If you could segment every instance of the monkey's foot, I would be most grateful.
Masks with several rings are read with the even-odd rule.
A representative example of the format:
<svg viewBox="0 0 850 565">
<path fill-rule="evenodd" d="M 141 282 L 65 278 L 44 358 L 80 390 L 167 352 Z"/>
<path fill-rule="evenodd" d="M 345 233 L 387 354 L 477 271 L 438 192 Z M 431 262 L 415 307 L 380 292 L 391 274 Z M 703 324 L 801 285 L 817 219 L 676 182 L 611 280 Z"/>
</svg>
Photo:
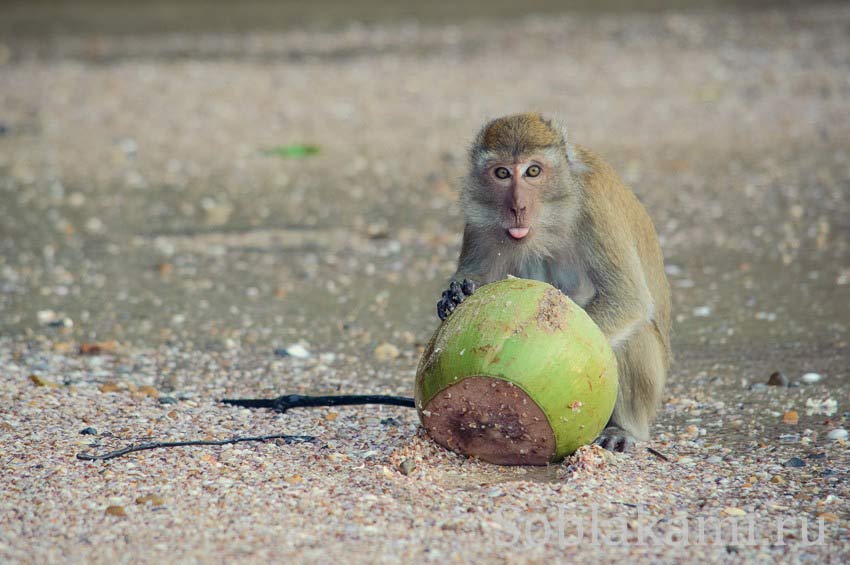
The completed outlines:
<svg viewBox="0 0 850 565">
<path fill-rule="evenodd" d="M 637 440 L 628 432 L 617 426 L 609 426 L 602 431 L 594 443 L 608 450 L 618 452 L 628 452 L 633 449 Z"/>
<path fill-rule="evenodd" d="M 452 281 L 448 290 L 444 291 L 441 298 L 437 304 L 437 312 L 440 319 L 445 320 L 466 297 L 472 295 L 476 288 L 476 283 L 465 278 L 461 284 L 456 281 Z"/>
</svg>

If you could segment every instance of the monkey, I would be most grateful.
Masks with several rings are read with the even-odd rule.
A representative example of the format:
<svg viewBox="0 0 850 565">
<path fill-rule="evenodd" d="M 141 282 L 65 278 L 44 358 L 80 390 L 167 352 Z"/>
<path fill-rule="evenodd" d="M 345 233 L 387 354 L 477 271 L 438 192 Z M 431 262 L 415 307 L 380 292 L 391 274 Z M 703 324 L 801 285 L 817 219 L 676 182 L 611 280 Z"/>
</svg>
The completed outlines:
<svg viewBox="0 0 850 565">
<path fill-rule="evenodd" d="M 461 186 L 460 203 L 465 222 L 457 270 L 436 306 L 439 317 L 444 320 L 477 286 L 512 276 L 544 281 L 558 288 L 587 312 L 608 340 L 617 358 L 619 387 L 615 408 L 608 424 L 595 443 L 612 451 L 629 451 L 636 441 L 646 441 L 660 400 L 671 358 L 670 339 L 670 293 L 657 232 L 647 211 L 610 165 L 589 149 L 568 141 L 564 124 L 537 113 L 521 113 L 492 120 L 480 129 L 469 150 L 468 172 Z"/>
</svg>

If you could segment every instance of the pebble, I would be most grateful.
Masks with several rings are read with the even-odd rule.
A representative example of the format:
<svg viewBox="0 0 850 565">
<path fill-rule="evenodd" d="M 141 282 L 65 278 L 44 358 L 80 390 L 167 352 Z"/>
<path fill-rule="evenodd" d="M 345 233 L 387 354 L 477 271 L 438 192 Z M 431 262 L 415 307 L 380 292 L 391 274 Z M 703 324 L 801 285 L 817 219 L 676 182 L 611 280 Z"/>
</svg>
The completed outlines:
<svg viewBox="0 0 850 565">
<path fill-rule="evenodd" d="M 41 310 L 37 312 L 37 319 L 39 324 L 43 325 L 47 325 L 53 322 L 58 318 L 57 314 L 52 310 Z"/>
<path fill-rule="evenodd" d="M 789 380 L 785 374 L 781 372 L 777 371 L 770 375 L 768 380 L 767 385 L 774 386 L 789 387 Z"/>
<path fill-rule="evenodd" d="M 693 315 L 696 317 L 707 317 L 711 315 L 712 311 L 711 306 L 701 306 L 693 309 Z"/>
<path fill-rule="evenodd" d="M 797 457 L 793 457 L 783 463 L 783 467 L 798 468 L 803 467 L 806 465 L 805 461 Z"/>
<path fill-rule="evenodd" d="M 179 401 L 175 398 L 171 396 L 163 396 L 159 397 L 158 402 L 163 405 L 170 405 L 177 404 Z"/>
<path fill-rule="evenodd" d="M 140 395 L 145 396 L 159 397 L 159 392 L 156 388 L 152 386 L 146 385 L 147 386 L 142 386 L 137 389 L 136 393 Z"/>
<path fill-rule="evenodd" d="M 832 430 L 827 434 L 827 438 L 831 440 L 846 440 L 848 437 L 848 430 L 841 428 L 837 428 Z"/>
<path fill-rule="evenodd" d="M 782 419 L 783 423 L 793 425 L 798 423 L 799 417 L 797 411 L 791 410 L 783 414 Z"/>
<path fill-rule="evenodd" d="M 37 312 L 37 319 L 39 324 L 50 327 L 73 327 L 74 323 L 72 319 L 64 315 L 48 309 L 49 310 L 41 310 Z"/>
<path fill-rule="evenodd" d="M 98 435 L 98 433 L 96 429 L 92 427 L 87 427 L 78 432 L 82 435 Z"/>
<path fill-rule="evenodd" d="M 416 470 L 416 465 L 413 459 L 408 458 L 401 462 L 399 466 L 399 470 L 403 475 L 408 476 Z"/>
<path fill-rule="evenodd" d="M 376 347 L 374 351 L 374 355 L 377 360 L 382 361 L 387 361 L 395 359 L 400 355 L 398 348 L 394 345 L 387 342 L 385 342 Z"/>
<path fill-rule="evenodd" d="M 55 388 L 59 388 L 61 386 L 58 384 L 53 382 L 34 374 L 29 376 L 30 381 L 35 385 L 41 387 Z"/>
<path fill-rule="evenodd" d="M 708 463 L 713 464 L 718 464 L 723 463 L 723 458 L 719 456 L 715 455 L 710 457 L 707 460 Z"/>
<path fill-rule="evenodd" d="M 301 359 L 306 359 L 311 356 L 310 352 L 303 346 L 299 344 L 295 344 L 284 348 L 279 348 L 274 350 L 275 355 L 283 357 L 291 357 Z"/>
<path fill-rule="evenodd" d="M 838 408 L 837 402 L 834 398 L 818 399 L 814 399 L 810 398 L 806 400 L 806 411 L 807 415 L 820 415 L 831 416 L 835 414 Z"/>
<path fill-rule="evenodd" d="M 165 504 L 165 500 L 162 497 L 154 495 L 146 495 L 141 497 L 136 498 L 135 503 L 139 505 L 151 504 L 153 506 L 162 506 Z"/>
<path fill-rule="evenodd" d="M 107 515 L 119 517 L 125 517 L 127 514 L 125 508 L 122 506 L 117 505 L 108 506 L 105 510 L 105 514 Z"/>
<path fill-rule="evenodd" d="M 812 384 L 817 383 L 823 379 L 822 375 L 813 372 L 809 372 L 802 375 L 801 379 L 804 383 L 808 384 Z"/>
<path fill-rule="evenodd" d="M 729 516 L 735 516 L 735 517 L 748 515 L 746 511 L 740 508 L 734 507 L 728 507 L 723 510 L 723 513 Z"/>
</svg>

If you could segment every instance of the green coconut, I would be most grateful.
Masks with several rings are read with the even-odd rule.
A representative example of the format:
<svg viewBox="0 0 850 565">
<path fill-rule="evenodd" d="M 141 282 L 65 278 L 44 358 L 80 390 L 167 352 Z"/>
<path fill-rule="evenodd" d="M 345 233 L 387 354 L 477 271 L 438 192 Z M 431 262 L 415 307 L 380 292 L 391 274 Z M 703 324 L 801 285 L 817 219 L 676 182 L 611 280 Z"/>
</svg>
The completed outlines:
<svg viewBox="0 0 850 565">
<path fill-rule="evenodd" d="M 584 310 L 553 286 L 539 281 L 511 278 L 481 287 L 461 304 L 438 328 L 427 347 L 418 367 L 415 390 L 416 407 L 422 424 L 435 441 L 449 449 L 493 463 L 509 465 L 542 465 L 559 460 L 594 440 L 609 421 L 617 396 L 617 366 L 614 354 L 602 332 Z"/>
</svg>

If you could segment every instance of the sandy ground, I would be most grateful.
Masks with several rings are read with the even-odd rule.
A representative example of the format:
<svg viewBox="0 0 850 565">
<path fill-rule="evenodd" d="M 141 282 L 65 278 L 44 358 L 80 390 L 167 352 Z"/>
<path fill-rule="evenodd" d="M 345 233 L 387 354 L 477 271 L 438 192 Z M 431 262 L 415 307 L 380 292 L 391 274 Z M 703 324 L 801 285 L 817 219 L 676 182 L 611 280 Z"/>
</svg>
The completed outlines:
<svg viewBox="0 0 850 565">
<path fill-rule="evenodd" d="M 6 36 L 0 45 L 0 562 L 382 561 L 723 560 L 846 561 L 850 555 L 850 453 L 841 431 L 850 427 L 850 50 L 850 6 L 837 4 L 755 11 L 554 15 L 453 23 L 354 25 L 331 31 L 82 35 Z M 526 109 L 549 111 L 568 121 L 574 139 L 604 154 L 646 203 L 662 237 L 674 298 L 676 362 L 651 445 L 665 460 L 640 447 L 634 454 L 610 456 L 592 449 L 548 468 L 499 468 L 445 452 L 421 435 L 413 411 L 386 407 L 302 410 L 282 415 L 223 406 L 220 397 L 341 392 L 411 394 L 417 358 L 436 324 L 434 302 L 454 266 L 461 224 L 455 188 L 463 169 L 467 142 L 484 118 Z M 314 443 L 291 445 L 273 442 L 149 451 L 105 462 L 78 462 L 76 452 L 112 450 L 137 441 L 204 439 L 283 432 L 316 436 Z M 306 159 L 282 159 L 264 151 L 277 145 L 311 143 L 321 150 Z M 774 371 L 783 371 L 794 387 L 764 386 Z M 308 350 L 306 359 L 282 355 L 295 343 Z M 101 343 L 99 355 L 80 353 L 91 343 Z"/>
</svg>

